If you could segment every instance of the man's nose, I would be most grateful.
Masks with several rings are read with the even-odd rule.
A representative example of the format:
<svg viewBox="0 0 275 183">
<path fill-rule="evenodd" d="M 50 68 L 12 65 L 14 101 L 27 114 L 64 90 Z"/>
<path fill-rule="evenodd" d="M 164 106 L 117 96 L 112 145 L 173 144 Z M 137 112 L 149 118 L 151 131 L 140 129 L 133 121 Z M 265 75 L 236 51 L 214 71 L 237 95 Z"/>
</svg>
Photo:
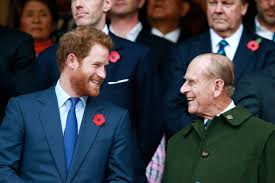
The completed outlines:
<svg viewBox="0 0 275 183">
<path fill-rule="evenodd" d="M 187 84 L 187 81 L 185 81 L 181 87 L 180 89 L 180 93 L 185 94 L 189 91 L 189 88 Z"/>
</svg>

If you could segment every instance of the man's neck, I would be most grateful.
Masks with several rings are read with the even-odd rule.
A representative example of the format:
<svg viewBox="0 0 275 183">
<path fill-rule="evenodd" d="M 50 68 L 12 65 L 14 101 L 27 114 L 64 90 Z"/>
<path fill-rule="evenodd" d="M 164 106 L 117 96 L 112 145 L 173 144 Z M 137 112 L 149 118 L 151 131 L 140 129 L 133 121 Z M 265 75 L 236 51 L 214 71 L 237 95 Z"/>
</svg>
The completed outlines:
<svg viewBox="0 0 275 183">
<path fill-rule="evenodd" d="M 152 21 L 151 23 L 151 27 L 153 27 L 159 30 L 161 33 L 166 34 L 175 30 L 179 28 L 180 26 L 178 22 L 167 21 L 163 22 L 165 21 Z"/>
<path fill-rule="evenodd" d="M 213 119 L 215 115 L 216 116 L 217 116 L 224 112 L 226 112 L 225 110 L 228 108 L 232 101 L 233 100 L 229 97 L 223 97 L 225 98 L 221 98 L 218 102 L 215 102 L 215 104 L 213 104 L 208 113 L 200 114 L 199 116 L 203 117 L 205 119 Z"/>
<path fill-rule="evenodd" d="M 135 15 L 130 16 L 132 15 L 122 17 L 114 16 L 111 17 L 111 21 L 112 29 L 117 36 L 121 37 L 126 38 L 128 33 L 139 23 L 138 16 L 136 13 Z"/>
<path fill-rule="evenodd" d="M 266 22 L 262 20 L 262 18 L 258 16 L 257 19 L 258 17 L 258 21 L 260 25 L 264 27 L 268 30 L 272 32 L 275 32 L 275 24 L 271 25 L 266 23 Z"/>
</svg>

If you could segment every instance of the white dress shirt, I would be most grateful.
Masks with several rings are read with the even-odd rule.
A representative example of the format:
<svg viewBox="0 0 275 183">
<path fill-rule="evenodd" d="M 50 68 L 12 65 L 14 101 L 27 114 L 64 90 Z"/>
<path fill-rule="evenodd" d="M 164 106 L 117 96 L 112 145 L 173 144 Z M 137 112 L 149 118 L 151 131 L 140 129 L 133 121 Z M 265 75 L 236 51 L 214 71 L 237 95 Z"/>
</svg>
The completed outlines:
<svg viewBox="0 0 275 183">
<path fill-rule="evenodd" d="M 175 30 L 168 33 L 164 34 L 157 29 L 156 28 L 152 28 L 151 31 L 151 32 L 153 35 L 161 37 L 174 43 L 177 43 L 178 40 L 180 35 L 181 30 L 179 28 Z"/>
<path fill-rule="evenodd" d="M 237 48 L 239 44 L 243 31 L 243 26 L 241 23 L 241 25 L 237 31 L 232 35 L 230 37 L 226 38 L 225 39 L 221 37 L 212 29 L 210 29 L 210 34 L 212 46 L 212 51 L 213 53 L 217 53 L 219 48 L 219 42 L 224 39 L 225 40 L 227 41 L 228 45 L 224 48 L 226 56 L 232 61 L 234 57 L 237 50 Z"/>
<path fill-rule="evenodd" d="M 270 31 L 266 28 L 261 25 L 260 24 L 258 20 L 258 18 L 256 15 L 255 20 L 255 30 L 256 34 L 258 34 L 260 36 L 270 40 L 273 40 L 273 35 L 274 33 Z"/>
<path fill-rule="evenodd" d="M 68 100 L 71 96 L 68 95 L 63 89 L 60 85 L 59 80 L 58 81 L 55 87 L 55 91 L 57 98 L 58 105 L 61 123 L 63 135 L 64 135 L 64 133 L 66 125 L 67 116 L 71 106 L 71 102 Z M 79 97 L 80 99 L 78 103 L 76 105 L 76 109 L 75 109 L 78 126 L 78 132 L 79 132 L 83 116 L 85 107 L 86 106 L 87 96 L 82 96 L 84 97 Z"/>
<path fill-rule="evenodd" d="M 109 34 L 108 25 L 107 27 L 106 23 L 102 31 L 107 35 Z"/>
<path fill-rule="evenodd" d="M 133 42 L 135 42 L 137 38 L 143 27 L 142 26 L 141 22 L 139 22 L 127 33 L 129 34 L 127 34 L 125 39 L 129 40 Z M 120 36 L 118 35 L 114 32 L 114 31 L 112 27 L 112 25 L 111 23 L 109 27 L 111 32 L 117 36 Z"/>
</svg>

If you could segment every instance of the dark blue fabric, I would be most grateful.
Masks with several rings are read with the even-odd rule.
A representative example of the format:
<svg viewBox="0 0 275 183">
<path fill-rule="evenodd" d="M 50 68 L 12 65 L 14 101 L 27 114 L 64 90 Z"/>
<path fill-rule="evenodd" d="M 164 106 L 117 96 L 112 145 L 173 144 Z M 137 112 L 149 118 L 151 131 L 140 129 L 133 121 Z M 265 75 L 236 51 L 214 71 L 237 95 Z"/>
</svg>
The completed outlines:
<svg viewBox="0 0 275 183">
<path fill-rule="evenodd" d="M 74 151 L 77 138 L 78 134 L 78 129 L 77 120 L 75 112 L 75 108 L 77 103 L 79 100 L 78 96 L 77 98 L 70 97 L 72 98 L 68 99 L 71 101 L 71 107 L 68 113 L 68 115 L 66 121 L 66 127 L 64 133 L 64 145 L 65 149 L 66 163 L 67 173 L 69 172 L 71 165 Z"/>
<path fill-rule="evenodd" d="M 0 125 L 4 115 L 5 109 L 9 99 L 12 97 L 24 94 L 35 90 L 35 83 L 33 83 L 33 70 L 35 66 L 35 54 L 34 49 L 33 40 L 31 36 L 21 32 L 14 30 L 5 28 L 0 26 L 0 51 L 0 84 L 1 88 L 0 93 Z"/>
</svg>

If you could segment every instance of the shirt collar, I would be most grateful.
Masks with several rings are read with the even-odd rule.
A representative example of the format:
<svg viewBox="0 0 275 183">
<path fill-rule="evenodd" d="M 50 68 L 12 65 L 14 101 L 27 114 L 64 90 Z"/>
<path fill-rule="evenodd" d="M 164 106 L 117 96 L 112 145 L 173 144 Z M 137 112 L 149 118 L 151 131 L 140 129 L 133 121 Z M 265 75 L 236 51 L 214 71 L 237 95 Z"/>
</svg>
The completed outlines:
<svg viewBox="0 0 275 183">
<path fill-rule="evenodd" d="M 106 23 L 102 31 L 107 35 L 109 34 L 108 25 L 107 27 Z"/>
<path fill-rule="evenodd" d="M 127 39 L 134 42 L 142 29 L 143 28 L 141 22 L 138 22 L 138 24 L 135 24 L 137 25 L 133 27 L 132 30 L 131 29 L 127 36 Z"/>
<path fill-rule="evenodd" d="M 128 33 L 126 37 L 126 39 L 131 41 L 134 42 L 135 42 L 137 38 L 143 27 L 142 26 L 141 22 L 138 22 Z M 111 32 L 118 36 L 114 31 L 112 27 L 112 25 L 111 23 L 109 27 Z"/>
<path fill-rule="evenodd" d="M 212 46 L 212 48 L 217 48 L 219 47 L 219 42 L 224 39 L 225 40 L 228 42 L 228 46 L 232 47 L 234 45 L 238 45 L 240 41 L 243 30 L 243 25 L 241 24 L 237 31 L 232 35 L 230 37 L 224 38 L 223 38 L 216 33 L 211 27 L 210 32 L 210 34 Z M 215 49 L 211 49 L 213 50 Z"/>
<path fill-rule="evenodd" d="M 219 116 L 224 113 L 230 110 L 236 106 L 233 101 L 233 99 L 230 104 L 219 114 L 216 116 Z"/>
<path fill-rule="evenodd" d="M 235 107 L 236 107 L 236 106 L 233 101 L 233 99 L 230 104 L 220 113 L 217 115 L 215 116 L 220 116 L 222 114 L 230 110 Z M 204 119 L 204 124 L 207 120 L 209 119 Z"/>
<path fill-rule="evenodd" d="M 58 107 L 59 108 L 61 108 L 71 96 L 61 87 L 60 82 L 58 79 L 56 86 L 55 87 L 55 92 L 57 97 Z M 82 102 L 85 108 L 86 102 L 88 97 L 86 96 L 83 96 L 79 97 Z"/>
<path fill-rule="evenodd" d="M 256 34 L 257 34 L 267 39 L 272 40 L 273 36 L 274 33 L 269 30 L 260 24 L 258 20 L 258 16 L 256 16 L 255 19 L 255 30 Z"/>
<path fill-rule="evenodd" d="M 175 30 L 168 33 L 164 34 L 157 29 L 156 28 L 152 28 L 151 33 L 154 35 L 161 37 L 174 43 L 176 43 L 178 41 L 180 34 L 181 31 L 180 28 L 176 29 Z"/>
</svg>

